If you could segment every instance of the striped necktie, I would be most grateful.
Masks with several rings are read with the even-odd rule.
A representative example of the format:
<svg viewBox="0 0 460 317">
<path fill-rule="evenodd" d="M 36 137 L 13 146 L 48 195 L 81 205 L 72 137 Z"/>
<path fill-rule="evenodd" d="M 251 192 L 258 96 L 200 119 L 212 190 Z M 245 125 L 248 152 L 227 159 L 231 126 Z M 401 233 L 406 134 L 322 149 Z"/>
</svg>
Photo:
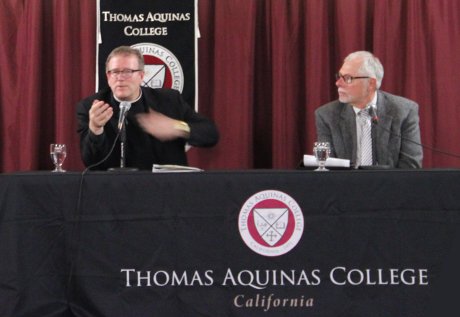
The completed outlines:
<svg viewBox="0 0 460 317">
<path fill-rule="evenodd" d="M 371 117 L 369 113 L 369 109 L 367 108 L 358 112 L 358 120 L 361 131 L 360 146 L 361 153 L 360 154 L 360 166 L 369 166 L 373 165 L 372 148 L 372 136 L 371 132 L 372 128 L 371 123 Z"/>
</svg>

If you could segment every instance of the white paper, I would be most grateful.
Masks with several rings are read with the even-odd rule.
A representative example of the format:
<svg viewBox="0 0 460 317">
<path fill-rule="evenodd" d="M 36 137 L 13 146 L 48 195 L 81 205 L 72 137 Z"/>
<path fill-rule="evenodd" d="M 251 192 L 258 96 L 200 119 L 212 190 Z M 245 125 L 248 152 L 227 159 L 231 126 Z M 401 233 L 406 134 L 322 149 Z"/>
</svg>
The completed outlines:
<svg viewBox="0 0 460 317">
<path fill-rule="evenodd" d="M 152 168 L 152 172 L 200 172 L 204 170 L 194 167 L 185 166 L 179 165 L 162 165 L 154 164 Z"/>
<path fill-rule="evenodd" d="M 327 158 L 325 166 L 328 167 L 340 167 L 349 168 L 350 166 L 350 160 L 345 159 L 333 158 Z M 313 155 L 304 155 L 303 159 L 303 163 L 305 167 L 312 166 L 318 166 L 316 159 Z"/>
</svg>

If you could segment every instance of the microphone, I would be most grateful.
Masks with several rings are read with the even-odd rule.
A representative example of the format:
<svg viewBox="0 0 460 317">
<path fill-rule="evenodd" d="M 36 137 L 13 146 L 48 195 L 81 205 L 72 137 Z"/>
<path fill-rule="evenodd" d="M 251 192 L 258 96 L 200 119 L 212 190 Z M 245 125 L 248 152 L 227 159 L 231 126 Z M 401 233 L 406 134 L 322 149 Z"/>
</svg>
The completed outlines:
<svg viewBox="0 0 460 317">
<path fill-rule="evenodd" d="M 119 131 L 122 129 L 125 118 L 131 106 L 131 103 L 126 101 L 122 101 L 119 106 L 120 110 L 118 123 L 118 127 Z"/>
<path fill-rule="evenodd" d="M 369 110 L 369 114 L 371 118 L 371 122 L 376 125 L 379 123 L 379 119 L 377 114 L 375 110 L 375 106 L 373 105 L 371 106 L 370 106 Z"/>
<path fill-rule="evenodd" d="M 395 135 L 397 137 L 402 140 L 404 140 L 419 146 L 425 149 L 427 149 L 436 153 L 442 154 L 448 156 L 456 158 L 460 158 L 460 155 L 452 153 L 435 148 L 435 147 L 423 144 L 416 141 L 403 136 L 388 129 L 381 125 L 378 125 L 379 121 L 379 118 L 376 112 L 375 107 L 373 104 L 369 109 L 369 114 L 371 117 L 371 122 L 375 125 L 387 132 L 391 135 Z"/>
<path fill-rule="evenodd" d="M 98 166 L 107 160 L 111 156 L 116 145 L 118 140 L 120 139 L 121 152 L 120 163 L 121 168 L 109 168 L 108 171 L 132 171 L 138 169 L 132 168 L 125 168 L 125 148 L 126 136 L 126 132 L 124 128 L 124 124 L 127 113 L 131 107 L 131 103 L 126 101 L 122 101 L 119 106 L 120 110 L 119 118 L 118 123 L 118 132 L 109 151 L 106 156 L 99 161 L 89 166 L 83 171 L 82 175 L 82 179 L 85 174 L 91 169 Z"/>
</svg>

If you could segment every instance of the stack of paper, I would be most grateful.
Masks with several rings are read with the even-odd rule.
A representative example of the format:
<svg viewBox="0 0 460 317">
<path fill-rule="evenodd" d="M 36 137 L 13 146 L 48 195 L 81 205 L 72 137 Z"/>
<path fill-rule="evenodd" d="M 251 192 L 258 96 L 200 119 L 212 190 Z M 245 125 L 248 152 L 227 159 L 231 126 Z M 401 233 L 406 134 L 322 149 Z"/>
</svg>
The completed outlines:
<svg viewBox="0 0 460 317">
<path fill-rule="evenodd" d="M 350 168 L 350 160 L 345 159 L 333 158 L 327 158 L 325 166 L 328 167 L 333 167 Z M 303 159 L 303 163 L 305 167 L 314 166 L 318 166 L 318 164 L 316 158 L 312 155 L 304 155 Z"/>
<path fill-rule="evenodd" d="M 198 168 L 186 166 L 178 165 L 162 165 L 154 164 L 152 168 L 152 172 L 199 172 L 204 170 Z"/>
</svg>

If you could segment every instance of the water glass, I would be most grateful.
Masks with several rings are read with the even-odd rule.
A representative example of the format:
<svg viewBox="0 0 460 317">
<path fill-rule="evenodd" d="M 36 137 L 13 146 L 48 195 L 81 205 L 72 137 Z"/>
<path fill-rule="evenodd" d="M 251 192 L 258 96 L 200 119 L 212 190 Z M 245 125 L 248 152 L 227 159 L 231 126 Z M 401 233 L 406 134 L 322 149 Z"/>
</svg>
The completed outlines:
<svg viewBox="0 0 460 317">
<path fill-rule="evenodd" d="M 318 163 L 318 168 L 314 170 L 317 171 L 327 171 L 329 170 L 325 168 L 326 161 L 329 157 L 330 153 L 330 146 L 329 142 L 316 142 L 314 143 L 313 152 L 315 157 Z"/>
<path fill-rule="evenodd" d="M 50 153 L 51 159 L 54 165 L 55 165 L 55 169 L 51 172 L 66 172 L 64 171 L 66 170 L 62 169 L 62 165 L 66 157 L 66 145 L 64 144 L 51 144 L 50 147 Z"/>
</svg>

